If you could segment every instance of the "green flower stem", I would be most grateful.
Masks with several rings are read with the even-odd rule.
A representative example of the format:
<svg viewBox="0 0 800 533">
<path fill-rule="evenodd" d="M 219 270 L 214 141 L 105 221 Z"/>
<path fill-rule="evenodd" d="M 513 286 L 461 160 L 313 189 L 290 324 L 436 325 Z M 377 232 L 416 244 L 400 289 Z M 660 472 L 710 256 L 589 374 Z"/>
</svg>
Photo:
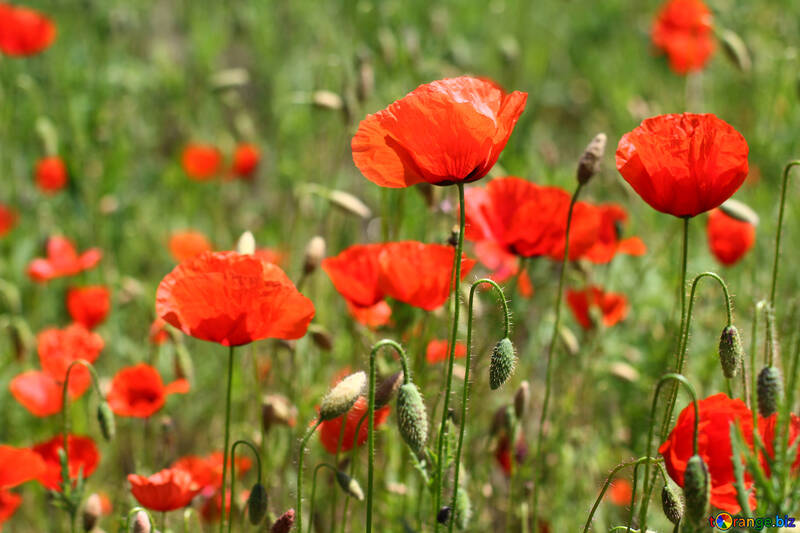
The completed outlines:
<svg viewBox="0 0 800 533">
<path fill-rule="evenodd" d="M 761 315 L 768 304 L 763 300 L 756 303 L 753 319 L 751 333 L 750 360 L 751 376 L 751 390 L 750 407 L 752 412 L 754 433 L 758 425 L 757 394 L 757 381 L 756 360 L 758 325 Z"/>
<path fill-rule="evenodd" d="M 319 418 L 312 427 L 310 427 L 302 439 L 300 445 L 298 460 L 297 479 L 297 511 L 296 515 L 297 521 L 297 529 L 298 533 L 302 533 L 302 496 L 303 464 L 305 449 L 307 442 L 322 422 Z"/>
<path fill-rule="evenodd" d="M 231 398 L 232 390 L 232 380 L 234 356 L 234 348 L 232 345 L 229 349 L 226 402 L 225 423 L 224 448 L 223 457 L 223 467 L 221 493 L 222 502 L 221 509 L 220 523 L 219 532 L 223 533 L 224 529 L 226 514 L 226 486 L 228 458 L 230 431 Z"/>
<path fill-rule="evenodd" d="M 443 455 L 445 439 L 445 434 L 447 427 L 448 411 L 451 392 L 456 342 L 458 331 L 460 308 L 460 291 L 462 254 L 465 225 L 465 211 L 464 188 L 463 182 L 457 183 L 459 202 L 459 234 L 454 256 L 453 277 L 453 293 L 455 301 L 449 346 L 449 354 L 441 422 L 437 445 L 437 469 L 435 481 L 435 513 L 441 507 L 443 484 L 443 474 L 444 464 Z M 434 531 L 439 532 L 439 523 L 435 519 Z"/>
<path fill-rule="evenodd" d="M 90 373 L 95 391 L 102 402 L 103 398 L 101 393 L 97 374 L 92 364 L 85 360 L 80 359 L 72 362 L 68 367 L 65 375 L 65 379 L 62 388 L 62 405 L 61 409 L 62 413 L 63 449 L 67 458 L 69 457 L 68 448 L 69 419 L 68 412 L 68 385 L 72 370 L 76 366 L 82 366 L 88 369 Z M 64 479 L 63 482 L 68 483 L 69 479 Z"/>
<path fill-rule="evenodd" d="M 313 472 L 312 479 L 312 488 L 310 500 L 309 521 L 309 530 L 313 530 L 314 512 L 314 506 L 317 482 L 317 472 L 323 467 L 328 467 L 335 475 L 338 471 L 334 466 L 324 462 L 316 465 Z"/>
<path fill-rule="evenodd" d="M 552 374 L 552 363 L 555 345 L 557 341 L 560 324 L 564 284 L 569 256 L 569 240 L 573 211 L 583 184 L 579 183 L 572 195 L 568 211 L 565 232 L 565 243 L 555 305 L 555 319 L 547 354 L 545 380 L 545 393 L 539 423 L 534 459 L 540 462 L 539 468 L 535 468 L 534 480 L 534 485 L 532 497 L 532 531 L 538 531 L 538 498 L 540 482 L 540 477 L 542 473 L 544 462 L 541 456 L 544 433 L 547 417 L 551 392 Z"/>
<path fill-rule="evenodd" d="M 789 162 L 785 167 L 783 173 L 781 193 L 779 207 L 778 223 L 776 231 L 775 248 L 772 272 L 772 276 L 770 296 L 769 302 L 772 307 L 775 303 L 776 289 L 780 251 L 780 247 L 784 214 L 788 181 L 791 169 L 795 166 L 800 166 L 800 160 L 795 160 Z"/>
<path fill-rule="evenodd" d="M 357 449 L 356 443 L 361 427 L 368 417 L 368 413 L 364 413 L 356 425 L 356 430 L 355 432 L 356 438 L 353 443 L 351 450 L 349 476 L 354 478 Z M 341 533 L 345 533 L 346 526 L 348 519 L 348 513 L 350 498 L 346 498 L 344 504 L 342 525 L 341 529 Z"/>
<path fill-rule="evenodd" d="M 470 372 L 472 349 L 472 328 L 474 297 L 477 288 L 483 284 L 489 284 L 502 304 L 504 317 L 504 331 L 503 338 L 509 337 L 510 321 L 508 304 L 501 288 L 496 282 L 485 277 L 473 283 L 470 290 L 468 308 L 467 327 L 465 373 L 463 386 L 459 435 L 455 458 L 454 487 L 450 508 L 455 510 L 457 492 L 459 480 L 460 464 L 463 443 L 467 418 L 467 408 L 469 396 Z M 455 520 L 455 513 L 451 512 L 448 524 L 448 532 L 452 532 Z M 515 443 L 511 442 L 512 449 Z"/>
<path fill-rule="evenodd" d="M 663 385 L 668 381 L 673 380 L 684 385 L 689 392 L 693 402 L 695 411 L 693 437 L 693 454 L 697 456 L 698 450 L 698 437 L 699 409 L 696 394 L 693 387 L 683 375 L 675 373 L 668 373 L 661 377 L 657 384 L 652 404 L 648 433 L 646 453 L 646 457 L 650 457 L 655 419 L 659 393 Z M 639 523 L 642 530 L 646 532 L 647 512 L 650 498 L 655 482 L 651 482 L 649 474 L 649 463 L 645 465 L 644 486 L 643 488 L 644 496 L 641 506 Z"/>
<path fill-rule="evenodd" d="M 230 533 L 233 521 L 233 511 L 235 500 L 235 482 L 236 476 L 235 451 L 237 446 L 241 444 L 250 448 L 256 458 L 258 477 L 258 482 L 260 485 L 262 478 L 262 468 L 260 455 L 254 445 L 248 441 L 240 439 L 234 442 L 231 448 L 231 487 L 230 491 L 231 511 L 228 522 L 228 533 Z M 226 507 L 226 502 L 222 501 L 222 506 Z M 223 479 L 223 486 L 224 484 L 224 477 Z"/>
</svg>

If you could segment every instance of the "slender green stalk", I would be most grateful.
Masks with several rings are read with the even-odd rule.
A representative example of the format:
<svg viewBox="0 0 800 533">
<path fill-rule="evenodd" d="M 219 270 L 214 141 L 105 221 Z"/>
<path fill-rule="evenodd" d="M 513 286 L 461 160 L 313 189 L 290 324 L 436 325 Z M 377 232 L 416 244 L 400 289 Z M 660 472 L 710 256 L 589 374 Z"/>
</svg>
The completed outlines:
<svg viewBox="0 0 800 533">
<path fill-rule="evenodd" d="M 297 510 L 296 514 L 297 522 L 297 529 L 298 533 L 302 533 L 302 495 L 303 465 L 305 449 L 307 442 L 322 422 L 319 418 L 309 429 L 301 440 L 298 459 L 297 480 Z"/>
<path fill-rule="evenodd" d="M 235 502 L 235 484 L 236 474 L 235 451 L 237 446 L 241 444 L 245 445 L 250 448 L 256 458 L 258 477 L 258 482 L 260 485 L 262 478 L 262 468 L 260 455 L 254 445 L 248 441 L 240 439 L 234 442 L 231 448 L 231 487 L 230 491 L 231 511 L 228 522 L 228 533 L 230 533 L 233 521 L 233 510 Z M 226 507 L 226 502 L 222 501 L 222 506 Z"/>
<path fill-rule="evenodd" d="M 368 413 L 364 413 L 356 425 L 355 438 L 352 445 L 351 452 L 349 476 L 354 478 L 357 450 L 357 442 L 360 431 L 363 424 L 368 418 Z M 350 498 L 346 498 L 344 505 L 341 532 L 344 533 L 348 519 L 348 511 Z"/>
<path fill-rule="evenodd" d="M 333 466 L 324 462 L 316 465 L 313 472 L 312 479 L 312 488 L 310 500 L 309 519 L 309 529 L 313 531 L 314 513 L 314 505 L 316 492 L 317 480 L 317 475 L 319 470 L 324 467 L 328 468 L 336 474 L 338 470 Z"/>
<path fill-rule="evenodd" d="M 758 325 L 761 315 L 767 304 L 763 299 L 756 304 L 753 319 L 751 333 L 750 359 L 751 375 L 751 400 L 750 400 L 753 419 L 753 434 L 758 426 L 757 393 L 757 388 L 756 355 L 757 347 Z M 756 445 L 754 440 L 754 446 Z"/>
<path fill-rule="evenodd" d="M 463 183 L 457 183 L 459 199 L 459 234 L 454 256 L 453 277 L 453 289 L 454 301 L 453 318 L 449 348 L 448 364 L 443 408 L 437 447 L 437 471 L 435 481 L 435 506 L 436 512 L 441 507 L 443 484 L 444 459 L 443 455 L 445 439 L 445 434 L 447 427 L 448 411 L 451 392 L 456 342 L 458 331 L 460 308 L 461 263 L 465 225 L 465 211 L 464 188 Z M 439 532 L 439 523 L 435 520 L 435 531 Z"/>
<path fill-rule="evenodd" d="M 231 399 L 232 389 L 232 380 L 234 356 L 234 348 L 232 345 L 229 349 L 226 399 L 225 426 L 223 460 L 222 484 L 221 489 L 221 511 L 219 532 L 222 533 L 224 530 L 226 515 L 226 485 L 228 461 L 230 430 Z"/>
<path fill-rule="evenodd" d="M 503 338 L 509 337 L 510 320 L 508 304 L 501 288 L 496 282 L 486 277 L 473 283 L 470 290 L 468 307 L 467 328 L 467 337 L 466 341 L 467 351 L 465 365 L 465 373 L 462 394 L 461 414 L 458 443 L 455 457 L 454 488 L 450 508 L 455 510 L 460 468 L 460 462 L 467 418 L 467 408 L 469 396 L 471 359 L 472 353 L 472 325 L 474 298 L 476 290 L 482 284 L 489 284 L 502 303 L 504 318 L 504 331 Z M 455 513 L 451 513 L 448 523 L 448 532 L 452 532 L 455 521 L 454 517 Z"/>
<path fill-rule="evenodd" d="M 557 341 L 560 324 L 564 282 L 569 256 L 569 240 L 573 211 L 583 184 L 579 183 L 572 195 L 568 211 L 565 232 L 565 240 L 564 251 L 559 278 L 555 307 L 555 319 L 547 354 L 545 378 L 545 394 L 539 424 L 534 458 L 541 463 L 535 470 L 534 478 L 541 478 L 544 462 L 541 454 L 545 427 L 547 419 L 551 391 L 552 373 L 552 364 L 555 345 Z M 534 479 L 534 485 L 532 497 L 532 528 L 534 532 L 538 531 L 538 500 L 540 479 Z"/>
<path fill-rule="evenodd" d="M 800 166 L 800 160 L 795 160 L 788 163 L 785 167 L 783 173 L 781 193 L 779 207 L 778 223 L 776 231 L 775 248 L 772 272 L 772 277 L 769 303 L 774 307 L 777 281 L 781 239 L 788 181 L 790 174 L 790 170 L 795 166 Z"/>
<path fill-rule="evenodd" d="M 103 398 L 99 385 L 98 377 L 92 364 L 85 360 L 81 359 L 71 362 L 66 371 L 64 382 L 62 386 L 62 404 L 61 408 L 62 414 L 63 448 L 66 458 L 69 458 L 68 445 L 69 422 L 68 409 L 68 402 L 69 382 L 72 370 L 76 366 L 83 366 L 89 370 L 95 391 L 99 398 Z M 66 478 L 63 482 L 70 482 Z"/>
</svg>

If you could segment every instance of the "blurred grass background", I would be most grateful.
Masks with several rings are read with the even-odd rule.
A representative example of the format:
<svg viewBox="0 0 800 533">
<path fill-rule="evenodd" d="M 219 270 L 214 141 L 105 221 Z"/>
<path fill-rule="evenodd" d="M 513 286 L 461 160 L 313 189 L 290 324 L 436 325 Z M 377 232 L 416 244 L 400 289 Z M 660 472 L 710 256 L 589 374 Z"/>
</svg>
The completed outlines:
<svg viewBox="0 0 800 533">
<path fill-rule="evenodd" d="M 316 233 L 325 236 L 331 256 L 351 244 L 388 238 L 445 242 L 454 221 L 452 189 L 436 189 L 432 208 L 417 190 L 385 190 L 365 180 L 351 162 L 349 142 L 359 120 L 429 80 L 468 73 L 491 77 L 507 89 L 529 92 L 528 104 L 493 175 L 513 174 L 572 190 L 576 160 L 595 132 L 610 136 L 604 171 L 585 190 L 587 200 L 620 202 L 631 214 L 626 233 L 642 236 L 650 250 L 644 258 L 617 257 L 611 265 L 570 271 L 570 285 L 581 286 L 585 278 L 626 294 L 632 303 L 628 320 L 612 329 L 584 334 L 570 316 L 565 324 L 579 339 L 580 353 L 560 349 L 542 512 L 554 531 L 573 531 L 582 524 L 606 473 L 619 461 L 643 454 L 652 385 L 672 361 L 671 348 L 675 323 L 680 221 L 650 210 L 618 176 L 612 154 L 619 137 L 651 114 L 686 111 L 686 79 L 673 74 L 651 47 L 648 32 L 660 2 L 624 0 L 589 1 L 367 2 L 69 0 L 25 2 L 46 13 L 58 24 L 58 40 L 45 54 L 27 59 L 0 58 L 0 199 L 21 211 L 20 224 L 1 244 L 0 276 L 21 290 L 24 316 L 33 331 L 69 321 L 63 303 L 65 288 L 76 283 L 106 283 L 114 290 L 111 318 L 99 329 L 107 345 L 96 366 L 108 378 L 121 367 L 154 357 L 165 376 L 171 376 L 171 347 L 155 351 L 146 343 L 157 283 L 175 265 L 165 246 L 170 232 L 191 227 L 205 232 L 218 249 L 231 249 L 243 230 L 252 230 L 259 245 L 286 250 L 288 275 L 298 280 L 306 242 Z M 709 66 L 695 79 L 701 96 L 690 111 L 714 112 L 741 132 L 750 144 L 751 176 L 736 196 L 761 214 L 756 247 L 740 265 L 720 272 L 729 282 L 747 347 L 753 302 L 768 290 L 781 167 L 798 153 L 800 5 L 789 0 L 756 1 L 710 0 L 717 28 L 734 30 L 748 46 L 753 70 L 741 73 L 718 48 Z M 384 334 L 408 343 L 431 412 L 439 399 L 442 368 L 420 364 L 428 337 L 445 338 L 448 318 L 441 312 L 426 322 L 424 337 L 413 326 L 428 317 L 421 311 L 394 305 L 398 327 L 374 334 L 354 326 L 326 276 L 319 271 L 303 288 L 318 308 L 316 322 L 333 333 L 333 349 L 325 352 L 306 338 L 298 343 L 295 361 L 274 342 L 242 350 L 236 381 L 233 436 L 259 438 L 260 393 L 289 394 L 301 410 L 295 434 L 273 432 L 268 443 L 270 510 L 278 514 L 291 505 L 295 439 L 332 379 L 343 367 L 366 368 L 369 342 Z M 544 259 L 530 266 L 536 293 L 530 301 L 511 295 L 520 365 L 513 382 L 497 394 L 488 391 L 486 351 L 500 333 L 500 315 L 488 299 L 475 331 L 478 360 L 468 438 L 468 484 L 476 512 L 471 530 L 482 532 L 508 522 L 507 482 L 492 459 L 488 430 L 494 409 L 508 402 L 521 378 L 531 379 L 534 403 L 524 429 L 532 446 L 543 392 L 544 350 L 551 325 L 557 267 Z M 194 360 L 195 381 L 191 395 L 171 398 L 164 412 L 172 423 L 163 431 L 160 421 L 118 420 L 123 438 L 101 449 L 104 459 L 88 485 L 111 494 L 121 514 L 132 504 L 123 475 L 138 467 L 153 472 L 185 453 L 203 454 L 221 446 L 224 354 L 220 347 L 186 338 Z M 401 531 L 404 520 L 416 528 L 415 495 L 419 481 L 391 420 L 378 439 L 377 520 L 381 531 Z M 255 142 L 264 154 L 254 182 L 193 183 L 180 169 L 180 151 L 189 141 L 213 142 L 229 155 L 238 141 Z M 99 268 L 76 279 L 35 286 L 23 273 L 49 235 L 61 233 L 75 240 L 81 249 L 99 245 L 106 254 Z M 703 396 L 722 389 L 714 350 L 725 316 L 715 289 L 700 289 L 687 372 Z M 10 344 L 3 344 L 0 375 L 0 441 L 23 445 L 47 439 L 58 430 L 57 419 L 33 419 L 6 391 L 12 376 L 38 365 L 34 351 L 23 361 L 14 361 Z M 52 128 L 71 174 L 69 190 L 46 198 L 33 186 L 33 165 L 45 152 L 41 132 Z M 778 313 L 786 317 L 799 283 L 792 265 L 797 256 L 796 188 L 790 190 Z M 26 485 L 24 505 L 6 528 L 10 532 L 58 531 L 57 518 L 41 511 L 46 497 L 39 486 Z M 343 212 L 306 188 L 311 183 L 356 194 L 374 211 L 367 221 Z M 707 250 L 704 215 L 692 222 L 689 273 L 719 269 Z M 595 522 L 597 530 L 623 522 L 624 510 L 604 503 Z M 86 403 L 82 398 L 72 410 L 77 431 L 96 434 Z M 268 378 L 254 379 L 253 356 L 272 365 Z M 318 90 L 334 93 L 334 108 L 314 104 Z M 307 465 L 329 458 L 315 439 Z M 409 495 L 385 492 L 388 481 L 407 484 Z M 359 531 L 363 506 L 354 504 L 353 531 Z M 362 78 L 372 71 L 375 88 L 364 95 Z M 325 482 L 319 489 L 322 499 L 337 488 Z M 532 477 L 529 464 L 520 471 L 519 484 Z"/>
</svg>

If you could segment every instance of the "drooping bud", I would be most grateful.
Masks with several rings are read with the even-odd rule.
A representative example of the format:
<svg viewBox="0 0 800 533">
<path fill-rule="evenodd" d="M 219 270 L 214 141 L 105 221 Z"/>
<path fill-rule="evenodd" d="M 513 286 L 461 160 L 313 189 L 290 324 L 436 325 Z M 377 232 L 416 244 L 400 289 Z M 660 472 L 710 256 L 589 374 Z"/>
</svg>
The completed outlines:
<svg viewBox="0 0 800 533">
<path fill-rule="evenodd" d="M 759 414 L 764 417 L 768 417 L 777 411 L 779 405 L 783 397 L 783 384 L 782 375 L 778 367 L 768 366 L 762 369 L 758 376 L 757 383 L 757 397 Z"/>
<path fill-rule="evenodd" d="M 106 401 L 102 401 L 98 407 L 97 414 L 98 421 L 104 438 L 108 441 L 110 441 L 114 438 L 116 430 L 114 415 L 109 405 Z"/>
<path fill-rule="evenodd" d="M 698 455 L 693 455 L 689 460 L 684 475 L 684 493 L 686 514 L 689 521 L 694 525 L 698 525 L 708 518 L 710 498 L 710 481 L 708 469 L 702 458 Z"/>
<path fill-rule="evenodd" d="M 720 39 L 723 51 L 730 61 L 742 72 L 746 74 L 750 72 L 752 65 L 750 55 L 744 42 L 736 33 L 727 29 L 720 31 Z"/>
<path fill-rule="evenodd" d="M 577 171 L 577 178 L 580 184 L 585 184 L 598 172 L 606 146 L 607 138 L 604 133 L 598 133 L 587 146 L 579 160 Z"/>
<path fill-rule="evenodd" d="M 394 374 L 386 378 L 378 384 L 375 391 L 374 404 L 375 409 L 380 409 L 389 403 L 397 391 L 403 383 L 404 375 L 402 371 L 399 371 Z"/>
<path fill-rule="evenodd" d="M 472 515 L 471 503 L 467 491 L 460 487 L 456 491 L 455 514 L 454 518 L 456 527 L 462 530 L 467 528 Z"/>
<path fill-rule="evenodd" d="M 268 496 L 265 487 L 260 483 L 256 483 L 251 490 L 247 502 L 249 520 L 252 525 L 258 525 L 262 520 L 267 512 L 268 500 Z"/>
<path fill-rule="evenodd" d="M 336 471 L 336 479 L 341 488 L 350 496 L 359 501 L 364 501 L 364 493 L 358 481 L 341 471 Z"/>
<path fill-rule="evenodd" d="M 516 355 L 512 342 L 506 337 L 499 341 L 495 346 L 491 357 L 490 368 L 490 386 L 493 391 L 502 386 L 513 373 L 516 365 Z"/>
<path fill-rule="evenodd" d="M 742 364 L 743 358 L 743 349 L 740 336 L 737 329 L 733 324 L 724 328 L 719 341 L 719 351 L 720 361 L 724 376 L 729 379 L 734 378 Z"/>
<path fill-rule="evenodd" d="M 440 524 L 445 525 L 448 523 L 451 513 L 451 508 L 448 506 L 442 506 L 437 513 L 437 522 Z"/>
<path fill-rule="evenodd" d="M 404 440 L 415 453 L 421 453 L 427 441 L 428 433 L 428 423 L 426 411 L 424 403 L 419 391 L 414 383 L 408 383 L 401 386 L 398 392 L 397 403 L 397 410 L 398 428 L 401 435 Z"/>
<path fill-rule="evenodd" d="M 746 222 L 754 226 L 758 226 L 760 221 L 758 214 L 750 207 L 742 202 L 734 199 L 728 199 L 720 205 L 720 210 L 730 217 L 743 222 Z"/>
<path fill-rule="evenodd" d="M 249 231 L 245 231 L 240 237 L 237 242 L 237 253 L 244 255 L 253 255 L 255 251 L 256 247 L 256 243 L 253 234 Z"/>
<path fill-rule="evenodd" d="M 308 330 L 315 345 L 322 350 L 329 351 L 333 348 L 333 339 L 331 333 L 324 327 L 318 324 L 310 324 Z"/>
<path fill-rule="evenodd" d="M 289 399 L 282 395 L 276 394 L 264 395 L 262 402 L 262 423 L 266 432 L 275 424 L 289 426 L 294 426 L 296 422 L 297 412 L 297 408 L 293 405 Z"/>
<path fill-rule="evenodd" d="M 334 419 L 348 412 L 356 402 L 361 395 L 367 383 L 367 378 L 365 372 L 360 371 L 345 378 L 341 381 L 332 389 L 328 393 L 323 399 L 321 403 L 319 416 L 320 420 L 325 421 Z"/>
<path fill-rule="evenodd" d="M 679 486 L 668 476 L 662 489 L 662 508 L 665 515 L 673 524 L 677 524 L 684 515 L 684 506 L 683 495 Z"/>
<path fill-rule="evenodd" d="M 338 94 L 328 90 L 317 90 L 312 95 L 312 100 L 314 105 L 324 109 L 335 110 L 339 110 L 343 108 L 343 98 Z"/>
<path fill-rule="evenodd" d="M 295 521 L 295 509 L 288 509 L 284 514 L 280 516 L 272 526 L 269 533 L 289 533 L 293 526 Z"/>
<path fill-rule="evenodd" d="M 517 419 L 522 419 L 527 411 L 527 406 L 529 405 L 530 397 L 530 386 L 528 381 L 524 379 L 520 384 L 514 397 L 514 409 Z"/>
<path fill-rule="evenodd" d="M 324 238 L 320 236 L 314 236 L 308 243 L 305 250 L 305 254 L 303 272 L 307 275 L 315 271 L 319 266 L 326 253 L 326 243 Z"/>
<path fill-rule="evenodd" d="M 102 501 L 99 495 L 93 492 L 87 499 L 82 512 L 82 522 L 84 531 L 88 532 L 94 529 L 102 513 Z"/>
<path fill-rule="evenodd" d="M 140 510 L 135 513 L 133 517 L 130 521 L 129 528 L 129 533 L 151 533 L 151 525 L 149 517 L 145 510 Z"/>
<path fill-rule="evenodd" d="M 504 432 L 511 433 L 514 420 L 514 410 L 509 410 L 508 406 L 503 405 L 497 408 L 494 413 L 490 430 L 490 434 L 494 436 Z"/>
<path fill-rule="evenodd" d="M 328 196 L 330 202 L 345 211 L 365 220 L 372 218 L 372 212 L 368 206 L 361 200 L 353 194 L 339 190 L 331 190 Z"/>
</svg>

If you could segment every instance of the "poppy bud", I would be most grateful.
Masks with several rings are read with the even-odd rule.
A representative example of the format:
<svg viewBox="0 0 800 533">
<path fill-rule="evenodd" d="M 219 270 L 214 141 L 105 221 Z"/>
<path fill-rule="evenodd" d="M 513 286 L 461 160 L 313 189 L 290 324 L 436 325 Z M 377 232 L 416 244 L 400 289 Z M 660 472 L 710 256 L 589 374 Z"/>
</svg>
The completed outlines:
<svg viewBox="0 0 800 533">
<path fill-rule="evenodd" d="M 84 531 L 88 532 L 94 529 L 102 513 L 102 503 L 100 495 L 92 493 L 87 499 L 83 509 L 82 520 Z"/>
<path fill-rule="evenodd" d="M 587 146 L 579 160 L 577 172 L 577 179 L 581 185 L 586 184 L 599 170 L 600 164 L 605 150 L 607 138 L 604 133 L 598 133 Z"/>
<path fill-rule="evenodd" d="M 762 369 L 758 376 L 757 383 L 757 390 L 758 410 L 760 415 L 764 417 L 768 417 L 777 411 L 778 406 L 782 399 L 783 395 L 783 384 L 781 372 L 777 367 L 771 366 L 767 366 Z"/>
<path fill-rule="evenodd" d="M 357 93 L 360 103 L 366 101 L 372 94 L 374 90 L 375 80 L 374 68 L 370 59 L 365 53 L 358 56 L 358 80 Z"/>
<path fill-rule="evenodd" d="M 437 513 L 437 521 L 439 524 L 446 525 L 449 520 L 451 512 L 451 508 L 448 506 L 443 506 Z"/>
<path fill-rule="evenodd" d="M 414 452 L 418 454 L 422 451 L 426 443 L 428 434 L 428 421 L 425 406 L 422 398 L 415 384 L 408 383 L 401 386 L 398 393 L 397 402 L 397 410 L 398 428 L 401 435 L 404 440 Z"/>
<path fill-rule="evenodd" d="M 466 529 L 469 523 L 472 513 L 471 503 L 467 491 L 459 487 L 456 492 L 455 513 L 454 519 L 455 521 L 455 525 L 460 529 Z"/>
<path fill-rule="evenodd" d="M 720 360 L 723 372 L 726 378 L 730 379 L 736 376 L 739 368 L 742 364 L 743 356 L 743 349 L 739 333 L 736 327 L 732 325 L 726 327 L 722 332 L 719 343 L 719 352 Z"/>
<path fill-rule="evenodd" d="M 388 404 L 403 382 L 404 375 L 402 371 L 399 371 L 394 374 L 384 379 L 377 387 L 375 392 L 374 403 L 375 409 L 379 409 Z"/>
<path fill-rule="evenodd" d="M 110 441 L 114 438 L 116 429 L 115 424 L 115 417 L 109 405 L 105 400 L 98 406 L 97 415 L 98 421 L 104 438 L 108 441 Z"/>
<path fill-rule="evenodd" d="M 151 533 L 151 525 L 149 517 L 146 511 L 142 510 L 138 510 L 130 522 L 129 527 L 129 533 Z"/>
<path fill-rule="evenodd" d="M 502 406 L 497 408 L 493 416 L 492 422 L 490 430 L 490 434 L 494 436 L 504 432 L 511 433 L 514 420 L 514 410 L 509 410 L 508 406 Z"/>
<path fill-rule="evenodd" d="M 328 393 L 323 399 L 321 403 L 319 416 L 320 420 L 325 421 L 334 419 L 348 412 L 361 395 L 367 382 L 367 378 L 365 372 L 361 371 L 353 374 L 345 378 L 341 381 L 332 389 Z"/>
<path fill-rule="evenodd" d="M 530 399 L 530 386 L 528 381 L 524 379 L 520 384 L 514 397 L 514 411 L 517 419 L 522 419 L 527 409 Z"/>
<path fill-rule="evenodd" d="M 687 517 L 692 524 L 698 525 L 708 517 L 710 498 L 710 482 L 708 469 L 702 458 L 698 455 L 693 455 L 689 460 L 684 475 L 684 494 Z"/>
<path fill-rule="evenodd" d="M 250 523 L 255 526 L 259 524 L 266 514 L 268 503 L 268 496 L 264 486 L 260 483 L 256 483 L 251 490 L 247 502 L 248 512 Z"/>
<path fill-rule="evenodd" d="M 308 243 L 305 250 L 304 267 L 304 274 L 308 275 L 316 270 L 319 266 L 326 253 L 326 243 L 324 238 L 320 236 L 314 236 Z"/>
<path fill-rule="evenodd" d="M 754 210 L 744 203 L 734 199 L 728 199 L 719 206 L 720 210 L 730 217 L 743 222 L 746 222 L 754 226 L 758 226 L 760 221 L 758 214 Z"/>
<path fill-rule="evenodd" d="M 325 351 L 331 351 L 333 344 L 332 334 L 326 329 L 324 327 L 317 324 L 311 324 L 308 329 L 308 331 L 311 335 L 312 340 L 317 347 Z"/>
<path fill-rule="evenodd" d="M 331 190 L 328 196 L 330 202 L 343 210 L 361 218 L 365 220 L 369 219 L 372 215 L 370 208 L 361 200 L 353 194 L 338 190 Z"/>
<path fill-rule="evenodd" d="M 289 533 L 293 526 L 295 521 L 295 509 L 288 509 L 284 514 L 280 516 L 272 526 L 269 533 Z"/>
<path fill-rule="evenodd" d="M 673 524 L 678 524 L 684 514 L 684 505 L 683 496 L 680 487 L 668 476 L 662 489 L 662 508 L 665 515 Z"/>
<path fill-rule="evenodd" d="M 238 253 L 244 255 L 253 255 L 255 251 L 256 247 L 256 243 L 253 234 L 249 231 L 245 231 L 240 237 L 237 242 L 236 248 Z"/>
<path fill-rule="evenodd" d="M 265 431 L 267 431 L 275 424 L 290 426 L 294 426 L 297 414 L 297 408 L 293 405 L 289 399 L 284 396 L 276 394 L 265 395 L 262 401 L 262 423 Z"/>
<path fill-rule="evenodd" d="M 743 40 L 734 32 L 728 29 L 720 31 L 720 40 L 722 45 L 723 51 L 730 61 L 743 73 L 749 73 L 752 66 L 752 62 L 746 46 Z"/>
<path fill-rule="evenodd" d="M 323 109 L 338 110 L 342 109 L 344 104 L 342 98 L 339 94 L 326 90 L 317 90 L 312 95 L 312 100 L 314 105 Z"/>
<path fill-rule="evenodd" d="M 516 363 L 516 355 L 512 342 L 507 337 L 499 341 L 494 348 L 491 358 L 490 367 L 490 387 L 494 391 L 504 384 L 514 371 Z"/>
<path fill-rule="evenodd" d="M 353 478 L 352 478 L 342 471 L 336 471 L 336 479 L 341 488 L 350 496 L 360 501 L 364 501 L 364 493 L 359 483 Z"/>
</svg>

